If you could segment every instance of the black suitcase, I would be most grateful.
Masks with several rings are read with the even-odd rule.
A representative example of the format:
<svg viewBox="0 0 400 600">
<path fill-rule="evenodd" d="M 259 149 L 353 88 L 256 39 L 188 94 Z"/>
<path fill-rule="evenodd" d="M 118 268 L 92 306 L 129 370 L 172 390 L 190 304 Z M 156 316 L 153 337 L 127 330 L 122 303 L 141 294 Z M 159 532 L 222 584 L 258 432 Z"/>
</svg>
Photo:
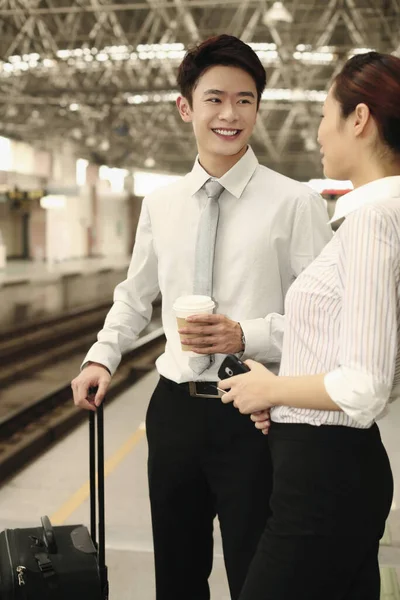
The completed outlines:
<svg viewBox="0 0 400 600">
<path fill-rule="evenodd" d="M 90 479 L 90 520 L 91 534 L 84 525 L 58 526 L 53 528 L 48 517 L 42 517 L 41 526 L 21 529 L 6 529 L 0 533 L 0 600 L 108 600 L 108 578 L 105 560 L 104 485 L 104 414 L 102 404 L 97 410 L 97 495 L 99 514 L 98 532 L 99 536 L 98 545 L 96 539 L 96 485 L 95 412 L 89 413 Z"/>
</svg>

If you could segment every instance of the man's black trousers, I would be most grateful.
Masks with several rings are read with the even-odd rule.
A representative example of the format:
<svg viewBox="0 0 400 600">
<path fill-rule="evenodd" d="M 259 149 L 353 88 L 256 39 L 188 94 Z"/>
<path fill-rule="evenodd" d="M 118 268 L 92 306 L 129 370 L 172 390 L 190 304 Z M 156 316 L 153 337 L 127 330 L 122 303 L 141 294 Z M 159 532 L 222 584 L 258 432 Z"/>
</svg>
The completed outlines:
<svg viewBox="0 0 400 600">
<path fill-rule="evenodd" d="M 271 464 L 267 437 L 257 430 L 248 416 L 242 415 L 231 404 L 225 405 L 217 398 L 204 398 L 194 397 L 174 383 L 161 378 L 151 398 L 146 419 L 146 426 L 149 449 L 148 471 L 154 542 L 156 581 L 156 600 L 208 600 L 210 596 L 208 581 L 213 561 L 213 519 L 218 516 L 222 535 L 224 558 L 232 600 L 237 600 L 246 577 L 247 571 L 270 512 L 269 505 L 272 481 Z"/>
</svg>

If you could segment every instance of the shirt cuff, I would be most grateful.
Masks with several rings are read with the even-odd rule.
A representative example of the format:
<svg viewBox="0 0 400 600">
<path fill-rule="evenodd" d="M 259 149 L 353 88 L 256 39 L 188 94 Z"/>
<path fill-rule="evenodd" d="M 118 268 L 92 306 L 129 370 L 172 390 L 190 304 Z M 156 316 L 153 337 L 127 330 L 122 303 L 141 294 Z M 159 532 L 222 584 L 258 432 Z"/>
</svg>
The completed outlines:
<svg viewBox="0 0 400 600">
<path fill-rule="evenodd" d="M 378 381 L 369 374 L 360 370 L 344 367 L 340 367 L 330 372 L 325 375 L 324 380 L 325 389 L 332 400 L 353 420 L 364 427 L 369 427 L 384 410 L 390 396 L 391 391 L 391 387 L 384 383 Z"/>
<path fill-rule="evenodd" d="M 250 358 L 265 363 L 280 362 L 281 356 L 281 351 L 277 347 L 277 343 L 274 337 L 271 326 L 271 320 L 267 317 L 241 321 L 240 324 L 246 341 L 243 356 L 243 360 Z"/>
<path fill-rule="evenodd" d="M 105 353 L 102 348 L 97 346 L 98 341 L 89 351 L 81 365 L 81 370 L 84 368 L 87 362 L 94 362 L 103 365 L 109 372 L 111 376 L 113 376 L 119 365 L 121 359 L 117 356 L 113 356 L 105 357 Z"/>
<path fill-rule="evenodd" d="M 111 373 L 109 369 L 104 365 L 100 363 L 92 361 L 87 361 L 83 363 L 82 363 L 81 367 L 81 371 L 88 366 L 93 365 L 91 364 L 100 365 L 106 369 L 109 373 L 111 376 Z"/>
</svg>

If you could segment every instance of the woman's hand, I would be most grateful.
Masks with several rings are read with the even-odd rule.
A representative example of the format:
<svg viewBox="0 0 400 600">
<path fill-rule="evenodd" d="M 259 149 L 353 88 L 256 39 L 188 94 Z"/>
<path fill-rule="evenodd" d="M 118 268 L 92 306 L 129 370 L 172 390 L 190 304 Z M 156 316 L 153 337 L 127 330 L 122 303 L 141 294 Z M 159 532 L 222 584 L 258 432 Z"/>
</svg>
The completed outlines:
<svg viewBox="0 0 400 600">
<path fill-rule="evenodd" d="M 244 362 L 250 367 L 250 372 L 222 380 L 218 383 L 218 387 L 223 390 L 230 390 L 221 397 L 223 403 L 233 402 L 234 406 L 243 414 L 251 414 L 271 408 L 274 404 L 276 385 L 278 378 L 265 367 L 263 365 L 252 360 L 248 360 Z"/>
</svg>

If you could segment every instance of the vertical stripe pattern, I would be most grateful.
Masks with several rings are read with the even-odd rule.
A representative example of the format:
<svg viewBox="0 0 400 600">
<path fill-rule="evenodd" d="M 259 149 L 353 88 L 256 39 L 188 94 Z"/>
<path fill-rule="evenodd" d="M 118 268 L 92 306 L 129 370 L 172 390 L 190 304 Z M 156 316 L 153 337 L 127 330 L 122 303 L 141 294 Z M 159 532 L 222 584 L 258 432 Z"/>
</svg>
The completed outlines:
<svg viewBox="0 0 400 600">
<path fill-rule="evenodd" d="M 391 200 L 386 203 L 364 206 L 350 214 L 317 259 L 299 276 L 288 292 L 285 305 L 285 328 L 280 376 L 296 376 L 328 373 L 342 367 L 360 374 L 360 381 L 364 376 L 376 384 L 376 389 L 392 390 L 390 400 L 397 398 L 400 387 L 400 199 Z M 340 425 L 354 427 L 364 427 L 343 412 L 313 410 L 279 406 L 272 409 L 272 419 L 277 422 Z"/>
</svg>

